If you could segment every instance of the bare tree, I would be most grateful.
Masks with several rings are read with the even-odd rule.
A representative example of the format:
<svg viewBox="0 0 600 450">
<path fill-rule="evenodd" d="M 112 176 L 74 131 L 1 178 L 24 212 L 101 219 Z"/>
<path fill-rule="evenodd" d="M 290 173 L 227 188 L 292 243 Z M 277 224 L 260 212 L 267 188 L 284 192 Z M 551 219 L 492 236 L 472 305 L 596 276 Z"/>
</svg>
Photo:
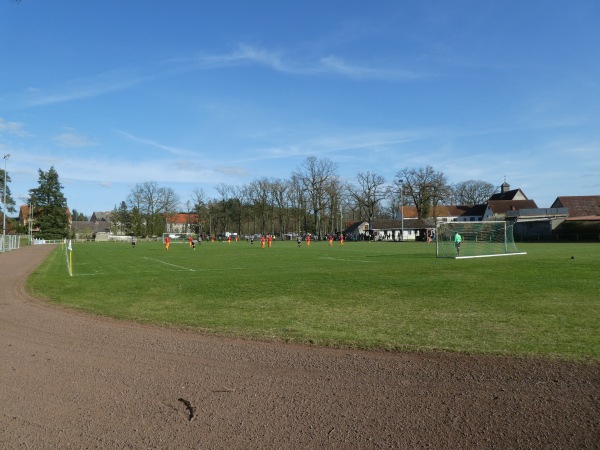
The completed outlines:
<svg viewBox="0 0 600 450">
<path fill-rule="evenodd" d="M 249 192 L 252 204 L 255 211 L 255 216 L 259 222 L 259 230 L 260 234 L 266 234 L 267 228 L 267 223 L 269 219 L 269 213 L 271 186 L 270 180 L 265 177 L 263 177 L 250 183 Z"/>
<path fill-rule="evenodd" d="M 193 190 L 192 195 L 193 210 L 194 210 L 197 216 L 198 233 L 202 235 L 205 231 L 203 225 L 208 215 L 206 200 L 206 193 L 201 189 L 197 188 Z"/>
<path fill-rule="evenodd" d="M 369 222 L 373 220 L 381 203 L 389 194 L 389 188 L 386 184 L 385 178 L 379 175 L 366 171 L 357 173 L 357 183 L 348 185 L 347 189 L 351 197 Z"/>
<path fill-rule="evenodd" d="M 451 189 L 447 182 L 446 176 L 441 172 L 436 172 L 430 165 L 424 168 L 414 169 L 406 168 L 396 174 L 396 181 L 395 181 L 397 192 L 401 189 L 406 203 L 412 204 L 416 207 L 418 218 L 424 218 L 430 217 L 432 210 L 435 215 L 435 208 L 450 196 Z"/>
<path fill-rule="evenodd" d="M 329 227 L 329 231 L 332 233 L 336 232 L 338 233 L 342 231 L 342 226 L 340 217 L 341 215 L 341 193 L 343 190 L 340 182 L 337 177 L 333 177 L 327 184 L 325 190 L 326 197 L 325 208 L 327 208 Z"/>
<path fill-rule="evenodd" d="M 127 202 L 132 210 L 136 210 L 140 212 L 146 224 L 146 232 L 150 235 L 157 235 L 162 233 L 164 228 L 165 217 L 176 212 L 179 207 L 179 198 L 172 188 L 160 187 L 157 183 L 152 181 L 136 185 L 127 197 Z"/>
<path fill-rule="evenodd" d="M 467 180 L 456 184 L 452 187 L 453 197 L 453 202 L 462 205 L 468 205 L 483 204 L 494 194 L 495 188 L 493 184 L 480 180 Z"/>
<path fill-rule="evenodd" d="M 286 182 L 280 179 L 272 179 L 271 182 L 271 197 L 273 201 L 273 205 L 277 216 L 279 228 L 279 233 L 281 237 L 286 231 L 286 227 L 285 212 L 287 204 L 287 196 L 286 194 L 289 186 Z"/>
<path fill-rule="evenodd" d="M 215 230 L 223 232 L 227 231 L 229 226 L 232 213 L 229 201 L 232 195 L 234 190 L 233 186 L 221 183 L 214 187 L 221 196 L 221 198 L 219 202 L 220 208 L 218 208 L 216 216 L 212 218 L 215 222 Z"/>
<path fill-rule="evenodd" d="M 321 215 L 324 211 L 326 204 L 326 189 L 328 184 L 333 178 L 337 176 L 337 164 L 326 158 L 318 159 L 314 156 L 309 156 L 294 174 L 300 182 L 302 187 L 302 192 L 306 194 L 308 203 L 313 214 L 313 230 L 320 240 L 323 236 L 322 221 Z"/>
</svg>

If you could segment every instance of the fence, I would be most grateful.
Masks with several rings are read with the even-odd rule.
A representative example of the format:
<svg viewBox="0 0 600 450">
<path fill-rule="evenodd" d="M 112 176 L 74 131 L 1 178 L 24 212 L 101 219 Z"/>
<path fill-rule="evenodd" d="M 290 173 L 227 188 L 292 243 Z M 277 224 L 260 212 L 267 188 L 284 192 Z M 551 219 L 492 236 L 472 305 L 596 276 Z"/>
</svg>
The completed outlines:
<svg viewBox="0 0 600 450">
<path fill-rule="evenodd" d="M 20 248 L 20 236 L 16 235 L 5 235 L 0 238 L 0 252 L 6 252 L 14 250 Z"/>
</svg>

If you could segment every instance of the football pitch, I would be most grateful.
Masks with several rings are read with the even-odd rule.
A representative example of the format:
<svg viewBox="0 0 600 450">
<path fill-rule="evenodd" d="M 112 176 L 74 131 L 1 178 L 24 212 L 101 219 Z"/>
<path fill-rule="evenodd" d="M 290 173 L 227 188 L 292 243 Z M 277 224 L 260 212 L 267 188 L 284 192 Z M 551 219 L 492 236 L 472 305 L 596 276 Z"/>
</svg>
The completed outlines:
<svg viewBox="0 0 600 450">
<path fill-rule="evenodd" d="M 593 361 L 600 361 L 600 246 L 596 244 L 517 244 L 528 255 L 460 260 L 435 258 L 435 243 L 348 242 L 331 246 L 324 242 L 303 243 L 275 241 L 271 247 L 261 248 L 260 242 L 204 242 L 193 251 L 186 243 L 173 243 L 167 252 L 162 243 L 138 241 L 136 248 L 126 243 L 74 243 L 71 255 L 72 276 L 69 276 L 69 251 L 60 245 L 28 280 L 27 287 L 30 293 L 54 303 L 104 316 L 232 336 L 354 348 L 423 351 L 431 350 L 503 355 L 530 355 Z"/>
</svg>

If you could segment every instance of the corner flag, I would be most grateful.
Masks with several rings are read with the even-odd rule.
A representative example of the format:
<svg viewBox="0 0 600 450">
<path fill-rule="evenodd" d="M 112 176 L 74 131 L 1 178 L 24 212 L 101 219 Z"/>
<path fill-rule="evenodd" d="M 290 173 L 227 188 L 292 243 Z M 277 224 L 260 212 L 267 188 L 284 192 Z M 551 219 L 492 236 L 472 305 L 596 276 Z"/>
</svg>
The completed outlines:
<svg viewBox="0 0 600 450">
<path fill-rule="evenodd" d="M 71 240 L 69 240 L 67 248 L 68 252 L 68 267 L 69 275 L 72 276 L 73 276 L 72 265 L 72 244 Z"/>
</svg>

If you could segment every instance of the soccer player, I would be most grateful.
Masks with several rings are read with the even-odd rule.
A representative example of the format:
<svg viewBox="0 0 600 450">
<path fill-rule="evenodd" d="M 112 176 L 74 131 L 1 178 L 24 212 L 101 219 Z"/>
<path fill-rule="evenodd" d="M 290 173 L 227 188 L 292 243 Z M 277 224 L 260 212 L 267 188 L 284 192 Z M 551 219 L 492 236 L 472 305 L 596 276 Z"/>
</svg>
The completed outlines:
<svg viewBox="0 0 600 450">
<path fill-rule="evenodd" d="M 170 242 L 170 238 L 168 235 L 165 239 L 165 246 L 167 251 L 169 250 Z"/>
<path fill-rule="evenodd" d="M 311 236 L 309 233 L 306 237 L 307 245 L 308 246 L 310 246 Z"/>
<path fill-rule="evenodd" d="M 454 242 L 457 251 L 457 255 L 461 256 L 460 255 L 460 248 L 462 240 L 462 237 L 457 231 L 454 236 L 453 242 Z"/>
<path fill-rule="evenodd" d="M 344 244 L 344 238 L 343 234 L 340 234 L 340 245 L 343 246 Z"/>
</svg>

